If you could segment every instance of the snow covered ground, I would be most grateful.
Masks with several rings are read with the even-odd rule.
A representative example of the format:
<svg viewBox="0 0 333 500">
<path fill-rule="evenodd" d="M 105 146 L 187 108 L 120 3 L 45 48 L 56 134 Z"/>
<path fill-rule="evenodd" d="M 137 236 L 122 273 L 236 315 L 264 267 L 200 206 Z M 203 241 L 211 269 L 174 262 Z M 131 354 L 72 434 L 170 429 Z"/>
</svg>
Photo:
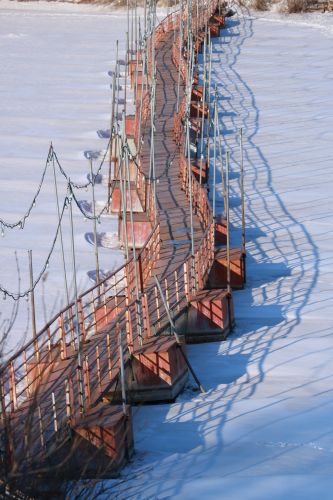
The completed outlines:
<svg viewBox="0 0 333 500">
<path fill-rule="evenodd" d="M 246 138 L 245 157 L 247 202 L 248 278 L 246 290 L 235 293 L 237 328 L 226 342 L 188 347 L 189 357 L 208 393 L 200 395 L 189 388 L 173 405 L 147 406 L 133 409 L 136 454 L 117 485 L 108 483 L 105 495 L 94 492 L 92 498 L 200 498 L 247 499 L 330 498 L 333 485 L 332 383 L 333 377 L 332 215 L 333 63 L 333 15 L 280 16 L 272 13 L 254 14 L 245 13 L 231 20 L 222 38 L 214 41 L 213 85 L 217 83 L 220 94 L 219 108 L 227 146 L 231 151 L 231 182 L 233 237 L 234 244 L 239 236 L 239 172 L 236 130 L 242 126 Z M 116 37 L 124 44 L 125 15 L 100 7 L 47 4 L 20 4 L 0 2 L 0 48 L 1 58 L 0 101 L 0 214 L 4 219 L 14 220 L 25 212 L 38 183 L 51 139 L 63 165 L 75 181 L 84 182 L 89 169 L 84 151 L 105 149 L 106 141 L 97 136 L 96 131 L 108 129 L 110 95 L 108 70 L 114 69 Z M 18 249 L 23 289 L 28 286 L 26 249 L 32 248 L 36 275 L 44 260 L 53 238 L 56 212 L 51 170 L 31 217 L 23 230 L 6 231 L 0 243 L 1 285 L 17 290 L 14 249 Z M 87 273 L 94 269 L 94 254 L 88 242 L 92 226 L 76 212 L 75 219 L 79 284 L 82 291 L 90 282 Z M 45 317 L 57 311 L 64 300 L 59 246 L 46 278 Z M 113 269 L 122 260 L 122 251 L 101 249 L 101 269 Z M 26 304 L 23 300 L 14 330 L 16 340 L 21 336 L 27 322 Z M 42 283 L 37 291 L 38 327 L 44 324 Z M 116 229 L 115 220 L 103 219 L 100 231 L 113 233 Z M 65 227 L 67 259 L 71 278 L 69 227 Z M 9 300 L 1 300 L 1 322 L 9 313 Z M 92 195 L 84 190 L 78 198 L 90 200 Z M 98 200 L 105 200 L 105 188 L 98 191 Z"/>
<path fill-rule="evenodd" d="M 108 139 L 99 138 L 97 131 L 109 129 L 111 95 L 109 70 L 114 70 L 116 55 L 116 39 L 119 39 L 119 57 L 123 58 L 125 45 L 126 15 L 124 11 L 112 11 L 107 7 L 60 4 L 42 2 L 26 4 L 0 1 L 0 43 L 1 65 L 0 92 L 0 217 L 10 222 L 20 219 L 32 201 L 42 174 L 51 140 L 63 167 L 74 182 L 86 183 L 90 166 L 84 151 L 104 152 Z M 47 171 L 42 189 L 31 215 L 26 221 L 24 229 L 4 230 L 4 237 L 0 238 L 1 286 L 13 292 L 18 292 L 18 282 L 14 251 L 17 250 L 21 280 L 21 292 L 29 287 L 27 250 L 32 248 L 34 273 L 36 278 L 45 261 L 56 231 L 57 213 L 52 166 Z M 66 298 L 64 286 L 60 246 L 58 241 L 45 276 L 36 289 L 37 329 L 41 328 L 65 303 Z M 76 208 L 74 214 L 75 239 L 79 292 L 92 285 L 88 273 L 96 269 L 92 241 L 93 222 L 85 222 L 83 217 Z M 103 216 L 97 232 L 108 235 L 108 242 L 114 249 L 99 247 L 100 269 L 107 271 L 119 267 L 123 260 L 123 253 L 118 247 L 117 234 L 117 218 Z M 27 302 L 21 299 L 17 316 L 9 338 L 10 348 L 32 336 Z M 64 231 L 66 261 L 71 298 L 73 293 L 69 216 L 66 212 Z M 0 324 L 2 333 L 7 327 L 12 311 L 12 301 L 8 298 L 4 301 L 1 295 Z M 106 186 L 96 186 L 97 210 L 104 205 L 106 198 Z M 65 195 L 66 185 L 64 177 L 58 172 L 60 206 Z M 92 194 L 90 186 L 87 193 L 85 189 L 76 191 L 79 200 L 91 202 Z M 95 172 L 102 158 L 93 161 Z M 102 169 L 103 174 L 107 174 L 108 166 L 107 162 Z"/>
<path fill-rule="evenodd" d="M 234 225 L 239 227 L 239 172 L 236 130 L 242 126 L 247 139 L 245 157 L 247 202 L 248 280 L 246 290 L 234 293 L 237 327 L 227 342 L 188 346 L 189 356 L 200 379 L 207 389 L 207 394 L 201 395 L 188 390 L 172 405 L 147 406 L 134 409 L 136 455 L 131 465 L 124 470 L 118 486 L 105 494 L 114 498 L 245 499 L 332 499 L 333 475 L 333 384 L 333 289 L 332 278 L 333 214 L 331 201 L 333 189 L 332 154 L 333 132 L 333 50 L 332 15 L 280 16 L 276 14 L 244 14 L 228 21 L 228 28 L 214 44 L 213 86 L 216 82 L 221 96 L 219 106 L 227 147 L 232 150 L 231 201 Z M 238 237 L 235 227 L 233 242 Z"/>
</svg>

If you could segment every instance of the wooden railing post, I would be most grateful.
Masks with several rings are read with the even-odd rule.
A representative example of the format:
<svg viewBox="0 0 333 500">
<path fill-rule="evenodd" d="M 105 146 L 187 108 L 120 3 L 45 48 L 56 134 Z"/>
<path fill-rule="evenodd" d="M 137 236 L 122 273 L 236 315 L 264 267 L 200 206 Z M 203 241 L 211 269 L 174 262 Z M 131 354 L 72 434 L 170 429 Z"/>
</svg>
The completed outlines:
<svg viewBox="0 0 333 500">
<path fill-rule="evenodd" d="M 109 379 L 112 380 L 112 360 L 111 349 L 110 340 L 110 336 L 108 333 L 106 337 L 107 351 L 108 367 Z"/>
<path fill-rule="evenodd" d="M 100 390 L 101 388 L 101 375 L 100 360 L 100 356 L 99 347 L 100 346 L 96 345 L 96 360 L 97 378 L 98 383 Z"/>
<path fill-rule="evenodd" d="M 143 326 L 145 334 L 144 338 L 150 338 L 151 336 L 151 332 L 149 315 L 148 298 L 147 293 L 143 293 L 141 296 L 142 315 L 143 317 Z"/>
<path fill-rule="evenodd" d="M 65 333 L 64 324 L 64 320 L 63 315 L 62 313 L 58 319 L 58 325 L 60 333 L 60 341 L 61 359 L 65 359 L 67 356 L 67 350 Z"/>
<path fill-rule="evenodd" d="M 131 316 L 130 308 L 128 307 L 127 306 L 125 313 L 125 325 L 127 341 L 129 352 L 132 353 L 134 348 L 134 343 L 133 332 Z"/>
<path fill-rule="evenodd" d="M 54 426 L 54 430 L 57 434 L 58 430 L 58 426 L 57 413 L 56 406 L 55 395 L 53 391 L 51 394 L 52 407 L 53 421 Z"/>
<path fill-rule="evenodd" d="M 65 392 L 66 410 L 66 416 L 68 421 L 70 422 L 72 414 L 71 404 L 70 385 L 69 381 L 67 378 L 65 381 Z"/>
<path fill-rule="evenodd" d="M 143 254 L 139 253 L 136 263 L 136 264 L 138 267 L 138 273 L 139 289 L 141 293 L 144 291 L 144 282 L 142 264 L 142 255 Z"/>
<path fill-rule="evenodd" d="M 85 391 L 84 398 L 88 405 L 90 406 L 91 402 L 90 381 L 89 364 L 88 358 L 88 355 L 85 355 L 84 358 L 84 371 L 83 369 L 84 375 L 84 387 Z"/>
<path fill-rule="evenodd" d="M 158 286 L 154 286 L 155 301 L 156 305 L 156 314 L 157 320 L 155 324 L 157 323 L 158 327 L 159 330 L 160 328 L 160 308 L 159 299 L 159 295 L 157 287 Z M 154 333 L 156 333 L 155 331 Z"/>
<path fill-rule="evenodd" d="M 185 294 L 187 302 L 189 301 L 189 284 L 188 267 L 188 260 L 186 260 L 183 265 L 184 267 L 184 284 Z"/>
<path fill-rule="evenodd" d="M 97 324 L 96 309 L 95 303 L 95 299 L 93 291 L 91 293 L 91 299 L 92 313 L 93 319 L 94 333 L 96 334 L 98 330 Z M 98 302 L 100 298 L 99 296 L 98 300 Z"/>
<path fill-rule="evenodd" d="M 81 297 L 80 299 L 79 297 L 78 302 L 79 319 L 80 325 L 80 331 L 82 342 L 83 343 L 85 342 L 86 338 L 85 318 L 84 313 L 83 306 Z"/>
<path fill-rule="evenodd" d="M 4 383 L 4 373 L 2 370 L 0 373 L 0 395 L 1 415 L 1 422 L 3 425 L 6 418 L 6 404 L 5 400 Z"/>
<path fill-rule="evenodd" d="M 16 384 L 15 381 L 15 374 L 13 362 L 11 362 L 9 368 L 9 379 L 10 395 L 11 411 L 13 412 L 16 410 L 17 406 Z"/>
</svg>

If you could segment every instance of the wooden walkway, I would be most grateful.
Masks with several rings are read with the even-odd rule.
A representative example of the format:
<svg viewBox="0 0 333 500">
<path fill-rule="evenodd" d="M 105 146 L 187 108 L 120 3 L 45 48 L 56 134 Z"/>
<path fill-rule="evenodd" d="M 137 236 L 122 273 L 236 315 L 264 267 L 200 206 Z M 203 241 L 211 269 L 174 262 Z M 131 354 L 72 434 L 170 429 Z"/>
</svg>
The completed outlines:
<svg viewBox="0 0 333 500">
<path fill-rule="evenodd" d="M 156 194 L 160 226 L 161 249 L 159 259 L 155 265 L 155 272 L 160 281 L 173 270 L 179 268 L 191 254 L 191 229 L 189 200 L 181 186 L 180 179 L 180 153 L 179 148 L 174 139 L 174 118 L 177 108 L 177 96 L 178 72 L 170 57 L 172 50 L 173 32 L 170 32 L 164 41 L 156 46 L 156 61 L 157 79 L 156 84 L 155 147 Z M 204 228 L 198 217 L 194 213 L 193 218 L 194 237 L 197 244 L 204 234 Z M 143 147 L 142 164 L 143 169 L 148 176 L 150 148 L 147 140 Z M 181 80 L 179 102 L 184 98 L 184 85 Z M 150 129 L 145 136 L 150 136 Z"/>
<path fill-rule="evenodd" d="M 171 59 L 174 36 L 173 29 L 169 29 L 156 46 L 155 169 L 158 231 L 154 233 L 139 255 L 139 262 L 130 261 L 101 286 L 104 300 L 101 306 L 100 296 L 94 296 L 97 286 L 90 291 L 93 298 L 89 303 L 89 316 L 83 298 L 78 300 L 82 349 L 82 366 L 78 367 L 78 340 L 75 336 L 73 305 L 56 319 L 56 335 L 51 332 L 52 322 L 43 331 L 43 341 L 31 342 L 17 357 L 9 361 L 1 374 L 2 428 L 5 432 L 5 445 L 8 462 L 6 466 L 11 477 L 21 477 L 33 470 L 46 474 L 52 468 L 52 474 L 64 474 L 64 467 L 72 474 L 81 457 L 87 455 L 86 447 L 82 447 L 82 440 L 102 450 L 109 460 L 102 472 L 107 475 L 121 465 L 132 447 L 130 410 L 120 404 L 120 332 L 122 332 L 122 349 L 125 365 L 130 365 L 135 379 L 136 364 L 140 364 L 138 375 L 144 382 L 146 375 L 141 373 L 145 366 L 167 386 L 183 382 L 187 369 L 175 350 L 175 342 L 172 336 L 157 336 L 170 325 L 152 274 L 152 269 L 158 278 L 173 316 L 177 317 L 188 305 L 189 296 L 192 291 L 189 263 L 193 257 L 194 272 L 198 274 L 198 291 L 202 278 L 210 269 L 214 250 L 212 221 L 208 224 L 193 210 L 193 226 L 195 257 L 191 255 L 191 216 L 188 196 L 183 188 L 180 177 L 181 151 L 174 138 L 174 119 L 176 110 L 178 71 Z M 150 127 L 148 118 L 140 161 L 141 172 L 148 178 L 150 151 Z M 142 265 L 141 293 L 139 300 L 135 296 L 133 282 L 133 268 Z M 197 206 L 203 200 L 209 206 L 206 190 L 197 186 Z M 89 460 L 88 475 L 97 473 L 95 462 Z M 184 99 L 184 84 L 181 79 L 179 102 Z M 102 404 L 110 398 L 114 400 L 112 405 Z M 109 437 L 105 440 L 106 429 Z"/>
</svg>

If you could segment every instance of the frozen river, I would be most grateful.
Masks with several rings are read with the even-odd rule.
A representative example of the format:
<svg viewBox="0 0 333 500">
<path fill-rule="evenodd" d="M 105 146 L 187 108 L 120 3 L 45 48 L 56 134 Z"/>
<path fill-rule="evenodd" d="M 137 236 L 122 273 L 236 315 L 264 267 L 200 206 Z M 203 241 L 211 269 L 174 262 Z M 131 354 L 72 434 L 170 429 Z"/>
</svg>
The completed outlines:
<svg viewBox="0 0 333 500">
<path fill-rule="evenodd" d="M 333 403 L 333 212 L 331 203 L 333 190 L 333 15 L 280 16 L 276 14 L 244 14 L 233 18 L 220 39 L 214 41 L 213 85 L 218 85 L 221 128 L 225 135 L 226 145 L 231 151 L 231 200 L 234 244 L 240 222 L 238 149 L 234 133 L 242 126 L 246 139 L 245 153 L 247 222 L 248 278 L 246 290 L 234 293 L 237 326 L 233 335 L 224 343 L 189 346 L 188 352 L 199 377 L 208 390 L 207 395 L 183 394 L 175 404 L 135 409 L 135 434 L 137 455 L 133 465 L 123 472 L 124 482 L 119 485 L 117 498 L 158 498 L 246 500 L 331 498 L 333 482 L 333 434 L 332 425 Z"/>
<path fill-rule="evenodd" d="M 14 222 L 24 215 L 33 199 L 42 175 L 51 141 L 61 163 L 71 180 L 77 183 L 86 183 L 90 167 L 84 152 L 92 151 L 101 155 L 92 164 L 96 171 L 108 141 L 97 134 L 109 129 L 111 102 L 110 78 L 108 71 L 113 70 L 116 58 L 116 40 L 119 39 L 119 56 L 123 59 L 125 47 L 126 12 L 112 12 L 110 8 L 62 4 L 0 2 L 0 43 L 1 63 L 0 96 L 0 215 L 5 221 Z M 47 258 L 56 231 L 57 209 L 52 164 L 47 169 L 40 193 L 23 229 L 4 229 L 4 236 L 0 242 L 1 273 L 0 285 L 8 291 L 18 292 L 18 275 L 14 252 L 17 250 L 21 292 L 29 287 L 28 260 L 27 250 L 32 249 L 34 277 L 38 275 Z M 36 289 L 37 330 L 65 304 L 66 298 L 60 244 L 58 240 L 45 274 Z M 91 286 L 95 265 L 94 249 L 92 243 L 93 226 L 75 208 L 74 222 L 78 285 L 80 292 Z M 100 267 L 103 272 L 117 268 L 123 260 L 123 253 L 119 248 L 117 240 L 117 220 L 113 217 L 102 217 L 98 230 L 101 242 L 99 250 Z M 11 347 L 31 336 L 31 327 L 28 310 L 29 303 L 22 299 L 19 304 L 15 322 L 10 332 L 9 343 Z M 73 297 L 71 247 L 69 217 L 66 212 L 63 227 L 65 254 L 70 296 Z M 11 299 L 4 301 L 1 296 L 0 328 L 4 332 L 13 313 Z M 60 209 L 66 192 L 66 180 L 57 170 Z M 97 210 L 106 202 L 107 187 L 96 186 Z M 83 189 L 77 191 L 77 200 L 91 202 L 92 194 L 90 185 L 89 190 Z M 107 174 L 108 165 L 107 161 L 102 168 L 102 174 Z"/>
<path fill-rule="evenodd" d="M 197 373 L 209 392 L 200 396 L 189 388 L 174 404 L 133 408 L 136 452 L 133 463 L 125 469 L 116 490 L 118 498 L 254 499 L 331 499 L 333 482 L 332 384 L 333 380 L 333 216 L 332 209 L 333 175 L 333 27 L 333 15 L 284 16 L 244 12 L 230 21 L 221 38 L 214 41 L 213 85 L 218 84 L 220 117 L 226 145 L 231 151 L 231 200 L 234 243 L 240 218 L 238 149 L 235 133 L 242 126 L 245 138 L 248 275 L 246 290 L 235 293 L 236 329 L 226 342 L 189 346 L 188 353 Z M 108 73 L 115 63 L 115 38 L 125 41 L 126 15 L 99 8 L 65 5 L 25 5 L 0 2 L 0 49 L 2 58 L 0 88 L 0 217 L 12 221 L 24 214 L 39 181 L 51 139 L 65 169 L 77 182 L 85 182 L 89 166 L 83 154 L 87 150 L 102 151 L 107 142 L 95 133 L 108 128 L 111 91 Z M 27 249 L 32 248 L 36 274 L 43 263 L 55 232 L 56 208 L 51 170 L 24 230 L 6 230 L 0 246 L 2 287 L 17 290 L 14 250 L 18 251 L 23 289 L 28 286 Z M 46 277 L 37 290 L 38 326 L 64 302 L 60 253 L 57 247 Z M 87 273 L 94 269 L 94 253 L 87 234 L 93 227 L 76 212 L 75 219 L 79 284 L 81 291 L 91 283 Z M 100 248 L 101 269 L 111 270 L 123 259 L 121 250 Z M 12 337 L 17 341 L 27 327 L 27 303 L 22 301 Z M 103 218 L 100 231 L 112 235 L 116 230 L 116 221 Z M 64 228 L 69 272 L 71 278 L 69 225 Z M 1 303 L 1 320 L 10 314 L 9 298 Z M 109 490 L 101 498 L 115 495 L 114 484 L 108 483 Z M 89 201 L 92 195 L 84 190 L 78 196 Z M 105 189 L 99 188 L 98 200 L 105 200 Z M 66 185 L 59 177 L 62 196 Z M 43 299 L 43 285 L 49 292 Z M 97 490 L 90 497 L 100 497 Z"/>
</svg>

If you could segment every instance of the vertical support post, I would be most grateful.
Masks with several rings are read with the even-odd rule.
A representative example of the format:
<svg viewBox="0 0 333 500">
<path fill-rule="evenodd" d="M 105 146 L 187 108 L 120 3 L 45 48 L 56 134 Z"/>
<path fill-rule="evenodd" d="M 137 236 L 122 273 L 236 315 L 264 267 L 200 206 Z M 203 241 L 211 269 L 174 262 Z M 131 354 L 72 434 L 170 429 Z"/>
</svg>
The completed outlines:
<svg viewBox="0 0 333 500">
<path fill-rule="evenodd" d="M 71 417 L 71 409 L 70 392 L 70 388 L 69 381 L 67 378 L 65 381 L 65 389 L 66 407 L 66 416 L 68 421 L 70 421 Z"/>
<path fill-rule="evenodd" d="M 208 110 L 208 121 L 207 142 L 207 165 L 209 165 L 210 159 L 210 143 L 209 139 L 210 133 L 210 127 L 211 123 L 210 116 L 210 100 L 211 78 L 211 71 L 212 63 L 211 65 L 212 53 L 212 43 L 210 37 L 210 32 L 208 29 L 209 47 L 209 53 L 208 74 L 208 94 L 207 98 Z"/>
<path fill-rule="evenodd" d="M 126 147 L 124 160 L 125 166 L 125 175 L 127 176 L 127 180 L 129 191 L 130 219 L 131 223 L 132 243 L 133 261 L 135 282 L 136 302 L 136 308 L 137 322 L 139 337 L 139 342 L 142 346 L 142 331 L 141 318 L 142 314 L 140 300 L 140 292 L 138 272 L 137 259 L 136 247 L 135 242 L 135 236 L 134 225 L 133 212 L 131 191 L 130 176 L 128 160 L 128 152 Z"/>
<path fill-rule="evenodd" d="M 186 125 L 187 127 L 187 135 L 188 157 L 188 173 L 189 193 L 190 209 L 190 213 L 191 247 L 191 288 L 191 293 L 196 290 L 195 272 L 194 267 L 194 242 L 193 219 L 193 215 L 192 182 L 192 171 L 191 167 L 190 148 L 190 143 L 189 128 L 190 122 L 188 117 L 187 119 Z"/>
<path fill-rule="evenodd" d="M 112 78 L 112 94 L 111 103 L 110 126 L 110 131 L 109 154 L 109 161 L 108 184 L 108 211 L 110 210 L 111 196 L 111 184 L 112 166 L 112 162 L 113 148 L 115 140 L 114 127 L 115 100 L 116 84 L 116 78 L 117 64 L 116 64 Z M 118 40 L 117 42 L 117 53 L 118 51 Z M 112 176 L 115 177 L 115 175 Z"/>
<path fill-rule="evenodd" d="M 126 406 L 127 402 L 126 398 L 125 371 L 125 366 L 123 348 L 123 337 L 122 330 L 120 330 L 119 335 L 119 346 L 120 366 L 121 388 L 122 403 L 123 411 L 124 416 L 127 416 L 127 408 Z"/>
<path fill-rule="evenodd" d="M 80 412 L 83 414 L 85 413 L 85 406 L 84 389 L 82 369 L 82 351 L 81 340 L 80 323 L 78 301 L 78 294 L 76 274 L 75 242 L 74 241 L 73 213 L 72 209 L 73 197 L 69 201 L 70 214 L 71 236 L 71 246 L 72 256 L 73 276 L 74 289 L 75 311 L 75 331 L 77 339 L 77 365 L 78 373 L 79 395 Z M 70 191 L 71 189 L 70 183 L 69 187 Z"/>
<path fill-rule="evenodd" d="M 230 273 L 230 229 L 229 206 L 229 151 L 227 151 L 226 154 L 226 198 L 227 202 L 226 211 L 226 222 L 227 228 L 226 226 L 227 238 L 227 290 L 230 295 L 231 290 Z"/>
<path fill-rule="evenodd" d="M 123 126 L 122 136 L 121 153 L 119 165 L 119 183 L 121 194 L 121 201 L 119 209 L 123 214 L 123 229 L 125 248 L 126 259 L 128 260 L 129 256 L 128 244 L 127 227 L 127 192 L 126 185 L 127 187 L 126 178 L 126 173 L 124 167 L 124 159 L 123 148 L 125 141 L 125 122 Z M 129 197 L 131 200 L 131 189 L 129 192 Z"/>
<path fill-rule="evenodd" d="M 96 360 L 97 376 L 97 380 L 100 390 L 101 388 L 101 375 L 100 360 L 100 356 L 99 347 L 100 346 L 96 345 Z"/>
<path fill-rule="evenodd" d="M 243 264 L 244 284 L 246 281 L 246 251 L 245 228 L 245 201 L 244 178 L 244 172 L 243 149 L 243 130 L 241 127 L 240 132 L 240 164 L 241 176 L 240 180 L 241 184 L 241 208 L 242 212 L 241 216 L 242 220 L 242 254 Z"/>
<path fill-rule="evenodd" d="M 126 48 L 125 67 L 124 87 L 124 108 L 123 108 L 125 116 L 126 116 L 126 112 L 127 94 L 127 82 L 129 67 L 129 34 L 127 31 L 126 36 Z M 123 125 L 125 128 L 125 122 L 124 120 Z"/>
<path fill-rule="evenodd" d="M 55 396 L 54 392 L 51 393 L 52 407 L 53 418 L 54 430 L 56 432 L 58 432 L 58 427 L 57 414 L 56 407 Z"/>
<path fill-rule="evenodd" d="M 92 404 L 91 403 L 91 399 L 90 382 L 90 376 L 89 361 L 87 353 L 84 357 L 84 376 L 85 382 L 84 380 L 85 390 L 85 394 L 88 405 Z"/>
<path fill-rule="evenodd" d="M 37 363 L 39 363 L 40 359 L 39 347 L 37 338 L 36 321 L 35 305 L 34 286 L 33 273 L 32 254 L 32 250 L 28 250 L 29 260 L 29 266 L 30 284 L 30 288 L 31 310 L 32 332 L 33 335 L 35 352 L 35 354 Z"/>
<path fill-rule="evenodd" d="M 108 367 L 109 379 L 112 380 L 112 364 L 111 349 L 110 336 L 108 333 L 106 336 L 107 349 Z"/>
<path fill-rule="evenodd" d="M 204 147 L 204 133 L 205 123 L 204 112 L 206 100 L 206 78 L 207 74 L 206 69 L 206 56 L 207 48 L 206 50 L 207 44 L 206 45 L 207 37 L 207 24 L 206 22 L 205 29 L 204 45 L 203 64 L 203 92 L 201 101 L 202 105 L 202 113 L 201 130 L 200 153 L 200 177 L 199 181 L 201 185 L 202 181 L 202 172 L 204 153 L 203 155 Z"/>
<path fill-rule="evenodd" d="M 216 144 L 217 122 L 217 87 L 215 86 L 214 108 L 214 145 L 213 149 L 214 153 L 213 162 L 213 216 L 215 222 L 216 214 Z"/>
<path fill-rule="evenodd" d="M 165 309 L 170 325 L 172 333 L 174 336 L 177 344 L 180 350 L 181 354 L 191 373 L 199 388 L 202 393 L 206 392 L 203 386 L 200 382 L 193 369 L 186 355 L 183 350 L 180 340 L 179 336 L 176 330 L 175 325 L 170 313 L 170 310 L 166 302 L 166 300 L 159 282 L 155 274 L 154 278 L 162 300 Z"/>
<path fill-rule="evenodd" d="M 65 359 L 67 356 L 67 347 L 66 343 L 65 326 L 63 313 L 62 312 L 60 316 L 58 319 L 58 327 L 60 330 L 60 335 L 61 355 L 61 359 Z"/>
<path fill-rule="evenodd" d="M 69 293 L 67 279 L 67 275 L 65 258 L 63 238 L 60 210 L 59 203 L 59 199 L 57 183 L 57 179 L 55 165 L 54 153 L 52 144 L 51 143 L 52 153 L 52 160 L 53 172 L 55 191 L 56 197 L 57 211 L 59 226 L 60 241 L 62 258 L 62 264 L 64 276 L 64 282 L 66 294 L 67 304 L 68 307 L 70 301 L 69 298 Z"/>
<path fill-rule="evenodd" d="M 38 418 L 39 426 L 40 440 L 41 446 L 43 450 L 43 453 L 45 450 L 44 431 L 44 428 L 42 418 L 41 410 L 40 405 L 37 406 Z"/>
<path fill-rule="evenodd" d="M 93 221 L 94 243 L 95 257 L 96 279 L 96 283 L 98 286 L 98 296 L 100 296 L 100 287 L 99 285 L 100 281 L 99 258 L 98 252 L 97 231 L 96 211 L 95 192 L 95 176 L 93 172 L 92 163 L 92 159 L 90 159 L 90 169 L 92 189 L 92 195 Z"/>
<path fill-rule="evenodd" d="M 180 84 L 181 71 L 182 63 L 182 58 L 183 38 L 183 30 L 184 32 L 183 25 L 183 20 L 182 16 L 183 8 L 183 0 L 181 0 L 181 5 L 179 19 L 179 63 L 178 74 L 177 91 L 177 95 L 176 110 L 178 114 L 179 108 L 179 104 Z"/>
</svg>

